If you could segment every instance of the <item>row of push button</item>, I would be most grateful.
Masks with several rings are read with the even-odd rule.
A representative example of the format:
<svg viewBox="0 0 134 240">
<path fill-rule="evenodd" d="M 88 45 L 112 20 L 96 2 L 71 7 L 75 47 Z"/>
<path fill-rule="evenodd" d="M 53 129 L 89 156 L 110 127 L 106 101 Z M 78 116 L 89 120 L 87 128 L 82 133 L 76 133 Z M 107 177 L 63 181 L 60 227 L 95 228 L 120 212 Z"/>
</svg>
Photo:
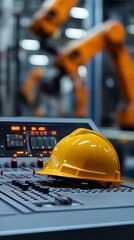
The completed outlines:
<svg viewBox="0 0 134 240">
<path fill-rule="evenodd" d="M 4 163 L 4 167 L 11 168 L 9 167 L 13 168 L 17 168 L 18 166 L 17 159 L 16 158 L 12 158 L 11 161 L 11 163 L 7 161 Z M 33 161 L 30 163 L 31 167 L 37 167 L 42 168 L 43 166 L 44 161 L 43 160 L 42 158 L 38 158 L 37 163 L 34 161 Z M 27 167 L 27 162 L 25 161 L 24 160 L 21 164 L 22 167 Z"/>
</svg>

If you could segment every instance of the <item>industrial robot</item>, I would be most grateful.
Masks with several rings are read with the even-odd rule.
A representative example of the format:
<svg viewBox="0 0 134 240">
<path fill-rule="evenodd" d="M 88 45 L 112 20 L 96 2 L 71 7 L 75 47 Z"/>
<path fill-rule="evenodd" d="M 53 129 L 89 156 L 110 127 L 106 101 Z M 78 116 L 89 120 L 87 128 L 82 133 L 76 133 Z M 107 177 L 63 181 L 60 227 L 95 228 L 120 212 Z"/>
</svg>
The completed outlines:
<svg viewBox="0 0 134 240">
<path fill-rule="evenodd" d="M 65 75 L 69 75 L 72 79 L 74 84 L 74 91 L 77 103 L 77 106 L 75 112 L 75 117 L 85 117 L 87 110 L 87 101 L 89 100 L 88 95 L 87 89 L 83 85 L 81 78 L 78 72 L 78 67 L 88 62 L 99 52 L 105 50 L 111 58 L 113 62 L 119 82 L 121 93 L 122 100 L 121 100 L 116 109 L 116 117 L 118 125 L 122 128 L 127 129 L 134 129 L 134 86 L 134 71 L 133 62 L 129 53 L 125 45 L 125 40 L 126 34 L 124 26 L 120 22 L 111 20 L 108 20 L 104 22 L 99 24 L 87 32 L 87 36 L 85 38 L 67 43 L 54 58 L 54 65 L 59 71 L 59 75 L 55 77 L 53 85 L 54 89 L 58 89 L 60 78 Z M 40 14 L 37 14 L 30 28 L 34 32 L 39 34 L 39 31 L 35 30 L 40 26 L 39 22 L 41 22 L 42 30 L 44 32 L 46 28 L 46 35 L 51 35 L 53 31 L 51 29 L 51 34 L 48 32 L 47 27 L 42 28 L 45 24 L 47 18 L 45 16 L 44 25 L 42 24 L 41 20 L 37 22 L 37 19 L 42 19 Z M 57 0 L 58 1 L 52 1 L 49 6 L 51 10 L 55 3 L 61 2 Z M 27 80 L 24 85 L 28 87 Z M 74 3 L 72 0 L 72 6 Z M 61 11 L 58 12 L 61 14 Z M 30 90 L 26 92 L 30 92 Z M 51 24 L 48 25 L 51 26 Z M 54 28 L 57 29 L 57 27 Z"/>
</svg>

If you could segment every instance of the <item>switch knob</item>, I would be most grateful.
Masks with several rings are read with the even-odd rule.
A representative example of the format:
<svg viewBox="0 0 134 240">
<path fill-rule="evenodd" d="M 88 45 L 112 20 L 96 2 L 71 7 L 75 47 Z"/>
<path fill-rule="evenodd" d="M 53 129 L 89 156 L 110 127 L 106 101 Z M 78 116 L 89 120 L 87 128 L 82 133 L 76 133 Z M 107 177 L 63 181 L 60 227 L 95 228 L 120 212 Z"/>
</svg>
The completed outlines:
<svg viewBox="0 0 134 240">
<path fill-rule="evenodd" d="M 13 168 L 17 168 L 17 159 L 16 158 L 12 158 L 11 163 L 11 167 Z"/>
<path fill-rule="evenodd" d="M 39 168 L 42 168 L 43 166 L 43 159 L 42 158 L 38 158 L 38 160 L 37 164 Z"/>
</svg>

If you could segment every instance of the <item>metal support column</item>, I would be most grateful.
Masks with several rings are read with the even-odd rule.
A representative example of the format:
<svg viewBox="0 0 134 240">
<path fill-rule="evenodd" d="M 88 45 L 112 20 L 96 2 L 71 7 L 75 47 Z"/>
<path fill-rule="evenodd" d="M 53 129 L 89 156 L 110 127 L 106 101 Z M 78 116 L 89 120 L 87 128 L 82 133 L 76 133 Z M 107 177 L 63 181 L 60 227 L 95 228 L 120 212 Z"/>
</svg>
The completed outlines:
<svg viewBox="0 0 134 240">
<path fill-rule="evenodd" d="M 89 103 L 90 101 L 89 108 L 89 117 L 93 119 L 93 121 L 98 125 L 96 126 L 101 126 L 101 108 L 102 110 L 101 101 L 102 97 L 101 96 L 101 88 L 102 88 L 101 84 L 102 70 L 101 65 L 102 67 L 102 53 L 98 53 L 90 62 L 89 67 L 89 77 L 90 79 L 89 84 L 90 92 Z M 94 27 L 96 24 L 103 21 L 103 17 L 102 10 L 103 0 L 87 0 L 87 5 L 89 12 L 90 19 L 89 17 L 90 24 L 90 28 Z"/>
</svg>

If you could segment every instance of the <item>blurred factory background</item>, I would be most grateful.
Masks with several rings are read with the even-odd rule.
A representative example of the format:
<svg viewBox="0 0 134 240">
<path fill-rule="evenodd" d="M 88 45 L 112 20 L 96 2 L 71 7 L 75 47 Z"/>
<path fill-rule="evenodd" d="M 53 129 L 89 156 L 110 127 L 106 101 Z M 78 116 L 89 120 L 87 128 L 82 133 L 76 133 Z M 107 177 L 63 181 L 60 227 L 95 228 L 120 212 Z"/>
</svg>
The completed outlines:
<svg viewBox="0 0 134 240">
<path fill-rule="evenodd" d="M 63 117 L 73 118 L 72 117 L 92 118 L 102 133 L 112 141 L 116 148 L 120 157 L 122 164 L 122 170 L 125 175 L 134 177 L 134 136 L 133 132 L 134 126 L 134 68 L 131 68 L 133 64 L 129 60 L 134 58 L 134 0 L 82 0 L 76 1 L 29 0 L 0 0 L 0 116 L 4 117 L 19 116 Z M 100 51 L 97 50 L 101 41 L 99 37 L 99 27 L 98 29 L 98 43 L 95 42 L 95 38 L 81 50 L 81 57 L 76 49 L 71 56 L 70 64 L 79 57 L 82 64 L 78 64 L 77 72 L 70 70 L 69 63 L 62 61 L 62 49 L 68 52 L 68 47 L 75 46 L 72 44 L 83 43 L 82 39 L 92 36 L 92 28 L 108 20 L 117 21 L 123 25 L 127 35 L 121 44 L 117 43 L 116 49 L 122 49 L 122 44 L 128 52 L 129 56 L 121 53 L 120 59 L 124 59 L 121 63 L 115 60 L 117 56 L 117 52 L 113 53 L 114 63 L 112 62 L 106 49 L 100 46 Z M 130 102 L 133 107 L 127 115 L 122 111 L 123 120 L 117 119 L 116 112 L 117 107 L 122 99 L 123 95 L 126 109 Z M 61 13 L 65 18 L 58 26 L 55 31 L 51 30 L 51 25 L 55 17 Z M 58 12 L 50 11 L 47 17 L 43 19 L 43 11 L 55 2 L 58 2 L 55 8 Z M 123 75 L 123 88 L 118 78 Z M 85 54 L 89 52 L 89 58 L 84 61 Z M 45 29 L 45 21 L 51 23 Z M 66 2 L 71 2 L 70 6 L 66 6 Z M 112 46 L 110 46 L 110 51 L 113 51 Z M 123 110 L 125 105 L 120 105 Z M 125 80 L 128 80 L 128 87 Z M 129 88 L 131 90 L 129 97 Z"/>
</svg>

